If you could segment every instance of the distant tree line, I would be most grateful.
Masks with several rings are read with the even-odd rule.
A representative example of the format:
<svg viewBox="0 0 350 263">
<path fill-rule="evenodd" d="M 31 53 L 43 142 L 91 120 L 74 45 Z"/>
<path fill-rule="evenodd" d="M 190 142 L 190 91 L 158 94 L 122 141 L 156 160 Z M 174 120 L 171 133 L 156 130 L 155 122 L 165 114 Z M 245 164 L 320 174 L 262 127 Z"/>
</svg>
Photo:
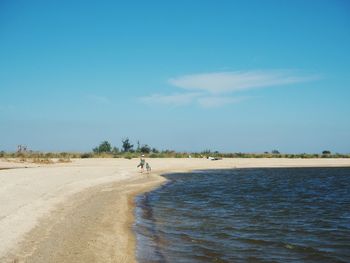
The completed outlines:
<svg viewBox="0 0 350 263">
<path fill-rule="evenodd" d="M 64 160 L 71 158 L 106 158 L 104 157 L 113 158 L 136 158 L 140 156 L 140 154 L 144 154 L 149 158 L 190 158 L 188 157 L 197 158 L 216 157 L 223 158 L 305 158 L 350 158 L 350 154 L 345 154 L 333 153 L 329 150 L 325 150 L 320 153 L 303 153 L 299 154 L 283 153 L 275 149 L 269 152 L 267 151 L 263 153 L 244 153 L 240 152 L 224 153 L 207 149 L 200 152 L 179 152 L 167 149 L 165 150 L 159 150 L 146 144 L 141 144 L 138 140 L 135 147 L 128 137 L 121 139 L 121 148 L 114 146 L 108 141 L 103 141 L 97 146 L 93 148 L 91 152 L 82 153 L 78 152 L 37 152 L 33 151 L 25 152 L 10 152 L 0 151 L 0 158 L 61 158 Z"/>
<path fill-rule="evenodd" d="M 155 148 L 151 148 L 148 144 L 145 144 L 141 145 L 138 140 L 137 144 L 137 148 L 135 149 L 134 150 L 134 146 L 131 142 L 128 137 L 122 139 L 122 142 L 121 151 L 116 146 L 112 147 L 112 146 L 108 141 L 104 141 L 100 143 L 100 145 L 94 148 L 93 149 L 93 153 L 98 154 L 108 153 L 117 154 L 121 152 L 122 153 L 139 153 L 148 154 L 152 152 L 156 153 L 160 152 Z"/>
</svg>

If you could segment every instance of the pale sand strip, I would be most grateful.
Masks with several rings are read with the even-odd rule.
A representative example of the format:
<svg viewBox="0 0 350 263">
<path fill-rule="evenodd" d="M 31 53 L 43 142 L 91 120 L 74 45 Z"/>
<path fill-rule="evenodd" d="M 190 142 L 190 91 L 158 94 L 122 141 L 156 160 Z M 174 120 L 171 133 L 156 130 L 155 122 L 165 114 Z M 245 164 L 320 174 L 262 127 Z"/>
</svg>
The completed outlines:
<svg viewBox="0 0 350 263">
<path fill-rule="evenodd" d="M 0 262 L 79 262 L 135 262 L 135 239 L 131 227 L 133 220 L 133 197 L 138 193 L 145 191 L 162 183 L 164 179 L 157 174 L 168 172 L 187 171 L 197 169 L 241 168 L 252 167 L 315 167 L 350 166 L 350 159 L 226 159 L 218 161 L 210 161 L 206 159 L 149 159 L 153 169 L 152 175 L 148 177 L 137 172 L 136 167 L 138 160 L 114 159 L 78 159 L 71 163 L 50 165 L 46 166 L 5 170 L 0 170 Z M 1 161 L 0 168 L 5 168 L 14 165 Z"/>
</svg>

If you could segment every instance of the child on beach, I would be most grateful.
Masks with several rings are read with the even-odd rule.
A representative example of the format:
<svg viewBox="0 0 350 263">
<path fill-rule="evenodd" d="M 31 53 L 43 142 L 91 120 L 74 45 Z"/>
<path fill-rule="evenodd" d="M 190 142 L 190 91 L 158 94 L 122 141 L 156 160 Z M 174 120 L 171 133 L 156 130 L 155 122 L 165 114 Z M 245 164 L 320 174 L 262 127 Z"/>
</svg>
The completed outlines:
<svg viewBox="0 0 350 263">
<path fill-rule="evenodd" d="M 143 154 L 140 159 L 140 162 L 138 166 L 136 166 L 141 168 L 141 172 L 142 174 L 144 170 L 145 160 L 143 157 L 145 156 Z"/>
<path fill-rule="evenodd" d="M 151 172 L 151 167 L 147 161 L 146 163 L 146 169 L 147 173 Z"/>
</svg>

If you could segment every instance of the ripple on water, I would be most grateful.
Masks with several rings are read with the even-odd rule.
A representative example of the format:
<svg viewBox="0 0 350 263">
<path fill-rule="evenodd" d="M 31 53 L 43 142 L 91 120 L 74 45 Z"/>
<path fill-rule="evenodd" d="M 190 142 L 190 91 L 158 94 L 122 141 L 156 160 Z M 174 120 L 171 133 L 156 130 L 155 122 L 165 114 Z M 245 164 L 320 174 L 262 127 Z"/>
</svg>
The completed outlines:
<svg viewBox="0 0 350 263">
<path fill-rule="evenodd" d="M 249 262 L 350 262 L 350 168 L 309 168 L 265 169 L 245 169 L 210 171 L 198 171 L 194 173 L 165 175 L 171 182 L 153 191 L 137 197 L 135 230 L 137 238 L 137 255 L 139 262 Z"/>
</svg>

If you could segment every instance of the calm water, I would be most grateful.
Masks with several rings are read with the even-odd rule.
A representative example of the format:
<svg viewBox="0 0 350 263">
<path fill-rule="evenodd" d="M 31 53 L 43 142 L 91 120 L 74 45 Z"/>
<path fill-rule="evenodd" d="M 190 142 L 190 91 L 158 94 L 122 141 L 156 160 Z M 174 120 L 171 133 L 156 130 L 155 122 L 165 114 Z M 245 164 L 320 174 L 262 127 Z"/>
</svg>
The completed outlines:
<svg viewBox="0 0 350 263">
<path fill-rule="evenodd" d="M 350 168 L 285 168 L 281 169 L 245 169 L 210 171 L 166 175 L 171 182 L 152 192 L 137 197 L 135 230 L 137 235 L 137 256 L 140 263 L 151 262 L 350 262 Z"/>
</svg>

